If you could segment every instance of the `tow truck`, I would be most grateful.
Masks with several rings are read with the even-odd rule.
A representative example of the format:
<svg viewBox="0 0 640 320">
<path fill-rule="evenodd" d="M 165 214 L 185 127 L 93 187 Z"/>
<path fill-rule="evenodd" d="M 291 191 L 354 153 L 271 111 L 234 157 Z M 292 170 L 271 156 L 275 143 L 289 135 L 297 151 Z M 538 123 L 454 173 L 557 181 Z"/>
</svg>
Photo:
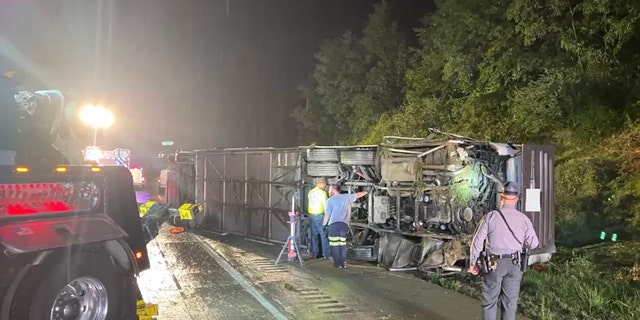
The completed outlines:
<svg viewBox="0 0 640 320">
<path fill-rule="evenodd" d="M 69 126 L 64 117 L 64 95 L 58 90 L 30 91 L 18 91 L 11 75 L 0 75 L 0 320 L 84 319 L 93 320 L 139 319 L 137 312 L 141 296 L 137 283 L 137 275 L 150 267 L 130 170 L 120 166 L 70 165 L 63 155 L 52 145 L 53 141 L 68 134 Z"/>
</svg>

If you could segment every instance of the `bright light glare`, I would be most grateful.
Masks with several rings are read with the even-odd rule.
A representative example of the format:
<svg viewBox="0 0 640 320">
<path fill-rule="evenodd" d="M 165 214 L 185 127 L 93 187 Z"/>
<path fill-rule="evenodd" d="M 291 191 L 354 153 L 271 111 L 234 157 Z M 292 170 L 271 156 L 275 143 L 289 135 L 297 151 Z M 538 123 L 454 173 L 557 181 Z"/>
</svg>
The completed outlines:
<svg viewBox="0 0 640 320">
<path fill-rule="evenodd" d="M 107 128 L 113 125 L 115 121 L 115 117 L 112 111 L 104 107 L 96 105 L 87 105 L 82 108 L 80 112 L 80 119 L 86 124 L 91 127 L 96 128 Z"/>
<path fill-rule="evenodd" d="M 85 161 L 95 161 L 97 162 L 102 159 L 103 155 L 103 153 L 101 149 L 97 147 L 86 147 L 85 150 Z"/>
</svg>

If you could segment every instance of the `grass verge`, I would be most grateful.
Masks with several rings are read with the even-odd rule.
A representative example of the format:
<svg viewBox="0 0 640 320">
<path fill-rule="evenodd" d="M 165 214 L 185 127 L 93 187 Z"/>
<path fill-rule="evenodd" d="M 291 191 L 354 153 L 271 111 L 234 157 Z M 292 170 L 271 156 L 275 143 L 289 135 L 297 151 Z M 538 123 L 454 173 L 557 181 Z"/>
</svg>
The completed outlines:
<svg viewBox="0 0 640 320">
<path fill-rule="evenodd" d="M 605 243 L 576 249 L 560 248 L 552 261 L 525 272 L 521 290 L 519 311 L 530 318 L 544 320 L 567 319 L 614 319 L 623 320 L 640 319 L 640 242 L 629 242 L 625 243 Z M 449 277 L 430 277 L 431 280 L 447 288 L 480 299 L 481 285 L 481 278 L 464 273 Z"/>
</svg>

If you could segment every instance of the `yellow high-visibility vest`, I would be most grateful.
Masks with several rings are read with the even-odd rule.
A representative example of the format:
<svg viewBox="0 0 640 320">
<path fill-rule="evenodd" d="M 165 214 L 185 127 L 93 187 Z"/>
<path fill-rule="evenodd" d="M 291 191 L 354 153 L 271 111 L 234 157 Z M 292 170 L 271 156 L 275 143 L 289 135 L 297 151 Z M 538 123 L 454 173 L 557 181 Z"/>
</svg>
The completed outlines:
<svg viewBox="0 0 640 320">
<path fill-rule="evenodd" d="M 140 217 L 142 217 L 147 214 L 150 209 L 157 203 L 153 201 L 149 201 L 145 203 L 141 205 L 140 205 L 139 209 Z"/>
<path fill-rule="evenodd" d="M 178 210 L 180 215 L 181 220 L 193 220 L 193 214 L 197 212 L 202 212 L 203 210 L 203 206 L 199 204 L 184 203 L 184 204 L 180 206 Z"/>
<path fill-rule="evenodd" d="M 325 214 L 325 206 L 328 199 L 327 193 L 322 189 L 316 187 L 310 191 L 309 190 L 308 197 L 308 214 Z"/>
</svg>

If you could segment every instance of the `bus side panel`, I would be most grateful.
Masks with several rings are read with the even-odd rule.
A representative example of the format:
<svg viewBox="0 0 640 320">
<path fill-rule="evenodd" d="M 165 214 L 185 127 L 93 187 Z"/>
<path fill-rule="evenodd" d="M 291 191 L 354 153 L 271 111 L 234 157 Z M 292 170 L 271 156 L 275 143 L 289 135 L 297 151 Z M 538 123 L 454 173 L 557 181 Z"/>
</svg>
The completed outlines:
<svg viewBox="0 0 640 320">
<path fill-rule="evenodd" d="M 554 187 L 555 181 L 554 173 L 555 165 L 555 147 L 550 145 L 524 145 L 522 153 L 522 200 L 521 202 L 522 210 L 532 221 L 536 232 L 540 241 L 540 246 L 534 253 L 555 253 L 555 191 Z"/>
</svg>

